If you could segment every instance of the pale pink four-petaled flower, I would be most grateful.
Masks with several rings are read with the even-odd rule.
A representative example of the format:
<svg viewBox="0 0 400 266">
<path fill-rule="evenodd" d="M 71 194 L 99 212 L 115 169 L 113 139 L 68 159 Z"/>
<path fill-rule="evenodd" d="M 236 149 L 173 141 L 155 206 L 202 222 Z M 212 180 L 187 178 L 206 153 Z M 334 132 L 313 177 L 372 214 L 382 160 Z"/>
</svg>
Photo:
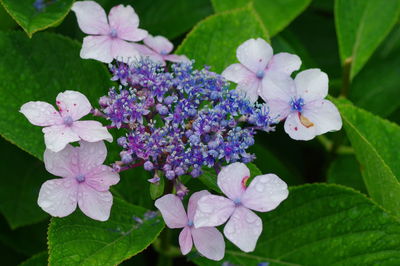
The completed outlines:
<svg viewBox="0 0 400 266">
<path fill-rule="evenodd" d="M 92 143 L 81 141 L 79 147 L 68 146 L 60 152 L 53 152 L 47 149 L 44 154 L 44 161 L 47 171 L 54 175 L 62 178 L 50 180 L 46 181 L 42 186 L 39 193 L 38 204 L 43 210 L 56 217 L 64 217 L 72 213 L 78 205 L 84 214 L 93 219 L 101 221 L 106 221 L 109 217 L 113 199 L 112 194 L 108 191 L 110 186 L 119 182 L 119 175 L 109 166 L 102 165 L 107 155 L 107 150 L 103 141 Z"/>
<path fill-rule="evenodd" d="M 199 199 L 210 194 L 208 191 L 203 190 L 193 194 L 189 200 L 187 215 L 186 213 L 181 200 L 178 196 L 172 194 L 168 194 L 156 200 L 155 205 L 160 211 L 166 224 L 170 228 L 183 228 L 179 236 L 179 242 L 182 254 L 185 255 L 191 251 L 193 244 L 202 255 L 213 260 L 220 260 L 224 257 L 225 247 L 225 243 L 222 235 L 215 227 L 210 227 L 194 228 L 193 223 L 193 218 L 195 214 L 197 203 Z"/>
<path fill-rule="evenodd" d="M 153 36 L 149 35 L 143 40 L 145 45 L 134 44 L 134 46 L 139 52 L 143 57 L 149 57 L 150 59 L 163 65 L 165 65 L 167 61 L 178 63 L 183 62 L 191 62 L 185 55 L 180 55 L 170 54 L 174 48 L 172 43 L 169 40 L 162 36 Z"/>
<path fill-rule="evenodd" d="M 286 119 L 284 126 L 285 130 L 293 139 L 300 140 L 311 140 L 316 136 L 331 131 L 341 130 L 342 124 L 340 113 L 334 104 L 328 100 L 323 99 L 328 95 L 328 76 L 323 72 L 318 69 L 308 69 L 297 74 L 294 80 L 289 77 L 276 77 L 273 79 L 263 81 L 264 88 L 261 93 L 262 98 L 267 101 L 270 111 L 270 117 L 280 120 Z"/>
<path fill-rule="evenodd" d="M 90 35 L 84 38 L 80 56 L 86 59 L 94 59 L 105 63 L 109 63 L 114 59 L 118 59 L 121 61 L 127 61 L 135 58 L 139 56 L 139 52 L 135 48 L 130 42 L 137 42 L 143 40 L 147 35 L 147 31 L 138 28 L 139 24 L 139 18 L 132 7 L 120 5 L 116 6 L 111 9 L 107 19 L 106 13 L 100 5 L 93 1 L 79 1 L 74 3 L 72 9 L 76 14 L 79 26 L 83 32 Z"/>
<path fill-rule="evenodd" d="M 277 207 L 288 195 L 288 189 L 286 183 L 277 176 L 273 174 L 268 174 L 255 177 L 247 188 L 246 183 L 250 175 L 249 170 L 245 164 L 237 162 L 224 167 L 218 175 L 217 183 L 219 187 L 228 198 L 221 196 L 212 195 L 204 196 L 198 201 L 197 208 L 194 218 L 194 224 L 195 228 L 200 228 L 204 226 L 218 226 L 224 223 L 229 219 L 224 228 L 224 233 L 227 238 L 242 250 L 246 252 L 250 252 L 254 250 L 258 239 L 262 231 L 262 221 L 252 210 L 263 212 L 271 211 Z"/>
<path fill-rule="evenodd" d="M 38 126 L 44 126 L 43 130 L 46 147 L 50 150 L 56 152 L 60 151 L 69 143 L 81 140 L 81 139 L 90 142 L 95 142 L 103 140 L 112 141 L 112 136 L 100 122 L 96 121 L 77 121 L 82 117 L 90 113 L 92 108 L 87 98 L 79 92 L 73 91 L 67 91 L 58 94 L 56 100 L 56 104 L 60 111 L 57 111 L 51 104 L 40 101 L 34 101 L 26 103 L 21 107 L 20 112 L 24 114 L 31 123 Z"/>
<path fill-rule="evenodd" d="M 258 98 L 262 89 L 269 89 L 264 87 L 262 81 L 275 76 L 290 76 L 292 72 L 300 69 L 301 61 L 297 55 L 286 53 L 279 53 L 273 56 L 273 48 L 264 40 L 260 38 L 257 39 L 249 39 L 238 47 L 236 52 L 237 58 L 240 63 L 232 64 L 223 71 L 222 75 L 228 80 L 237 83 L 237 90 L 245 93 L 251 102 L 255 102 Z"/>
</svg>

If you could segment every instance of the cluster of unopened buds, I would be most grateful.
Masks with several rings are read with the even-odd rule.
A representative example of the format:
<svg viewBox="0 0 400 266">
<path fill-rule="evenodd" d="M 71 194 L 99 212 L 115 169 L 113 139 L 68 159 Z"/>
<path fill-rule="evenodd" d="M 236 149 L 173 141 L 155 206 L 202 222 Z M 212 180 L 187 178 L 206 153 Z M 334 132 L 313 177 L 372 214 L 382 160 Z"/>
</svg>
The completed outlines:
<svg viewBox="0 0 400 266">
<path fill-rule="evenodd" d="M 169 228 L 183 228 L 179 236 L 179 243 L 183 254 L 187 254 L 194 245 L 201 255 L 213 260 L 221 260 L 224 255 L 225 245 L 223 236 L 215 227 L 227 222 L 224 228 L 225 237 L 245 252 L 252 252 L 262 231 L 262 221 L 253 211 L 265 212 L 273 210 L 288 196 L 287 184 L 274 174 L 256 176 L 249 183 L 250 173 L 246 165 L 256 157 L 246 151 L 254 143 L 254 135 L 260 131 L 271 132 L 275 124 L 285 119 L 285 131 L 295 140 L 309 140 L 320 134 L 340 129 L 342 124 L 338 109 L 329 101 L 324 99 L 328 91 L 328 76 L 318 69 L 311 69 L 300 72 L 293 80 L 291 74 L 300 68 L 301 62 L 298 56 L 286 53 L 273 54 L 271 46 L 262 39 L 250 39 L 239 46 L 237 50 L 238 63 L 230 66 L 220 75 L 207 69 L 197 70 L 193 68 L 193 63 L 184 56 L 170 54 L 173 49 L 172 43 L 162 36 L 151 36 L 144 30 L 138 28 L 139 18 L 132 7 L 120 5 L 112 8 L 107 18 L 105 11 L 94 1 L 75 2 L 72 9 L 76 14 L 80 28 L 90 36 L 84 37 L 81 58 L 90 58 L 109 64 L 112 80 L 120 82 L 120 86 L 109 90 L 108 94 L 100 98 L 98 108 L 93 108 L 86 97 L 78 91 L 67 91 L 60 93 L 56 99 L 57 110 L 49 103 L 37 101 L 24 104 L 20 110 L 32 124 L 43 127 L 46 150 L 44 154 L 45 167 L 52 174 L 62 178 L 46 181 L 41 187 L 38 203 L 43 210 L 56 217 L 64 217 L 72 213 L 78 205 L 82 212 L 93 219 L 104 221 L 109 219 L 113 198 L 108 189 L 119 181 L 119 172 L 136 167 L 142 167 L 153 174 L 148 182 L 158 183 L 163 177 L 174 184 L 176 194 L 167 194 L 156 200 L 155 205 L 159 210 Z M 205 190 L 191 194 L 186 214 L 182 201 L 189 191 L 181 181 L 181 176 L 189 175 L 195 178 L 201 175 L 204 167 L 214 168 L 217 173 L 217 184 L 226 197 L 214 195 Z M 121 159 L 110 166 L 103 165 L 107 155 L 104 139 L 112 143 L 110 127 L 119 131 L 118 145 L 122 148 Z M 97 121 L 80 121 L 82 117 L 89 114 L 111 121 L 106 127 Z M 232 90 L 228 81 L 237 83 L 236 89 Z M 69 144 L 80 141 L 78 146 Z"/>
</svg>

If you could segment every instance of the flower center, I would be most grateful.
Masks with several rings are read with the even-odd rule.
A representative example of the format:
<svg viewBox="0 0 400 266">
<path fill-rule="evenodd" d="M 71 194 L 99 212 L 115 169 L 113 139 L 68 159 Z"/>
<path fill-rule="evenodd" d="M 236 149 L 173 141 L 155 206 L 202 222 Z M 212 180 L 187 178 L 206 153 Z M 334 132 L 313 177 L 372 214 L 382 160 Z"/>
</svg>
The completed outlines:
<svg viewBox="0 0 400 266">
<path fill-rule="evenodd" d="M 263 72 L 265 71 L 260 70 L 258 72 L 257 70 L 256 76 L 258 79 L 262 79 L 263 78 L 265 73 Z"/>
<path fill-rule="evenodd" d="M 304 100 L 303 98 L 300 98 L 296 99 L 292 99 L 290 103 L 291 109 L 293 111 L 295 111 L 302 112 L 304 104 Z"/>
<path fill-rule="evenodd" d="M 240 206 L 241 204 L 241 199 L 240 198 L 236 198 L 233 202 L 234 202 L 235 206 Z"/>
<path fill-rule="evenodd" d="M 71 116 L 67 116 L 63 118 L 64 125 L 68 126 L 68 127 L 72 126 L 73 122 L 74 122 Z"/>
<path fill-rule="evenodd" d="M 189 220 L 187 224 L 188 227 L 192 227 L 193 225 L 193 221 L 191 220 Z"/>
<path fill-rule="evenodd" d="M 167 55 L 169 53 L 167 52 L 164 50 L 163 50 L 159 53 L 162 55 Z"/>
<path fill-rule="evenodd" d="M 80 183 L 81 183 L 85 181 L 85 176 L 81 174 L 75 177 L 75 178 L 79 184 Z"/>
<path fill-rule="evenodd" d="M 110 37 L 113 38 L 117 38 L 118 36 L 117 30 L 115 29 L 111 29 L 110 33 L 109 34 Z"/>
</svg>

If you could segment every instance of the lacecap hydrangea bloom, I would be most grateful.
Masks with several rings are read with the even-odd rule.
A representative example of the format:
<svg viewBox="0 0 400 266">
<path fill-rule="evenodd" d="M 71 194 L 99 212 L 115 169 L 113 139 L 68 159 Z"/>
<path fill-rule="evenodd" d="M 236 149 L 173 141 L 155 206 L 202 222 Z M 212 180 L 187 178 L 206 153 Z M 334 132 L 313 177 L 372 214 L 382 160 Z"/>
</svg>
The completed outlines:
<svg viewBox="0 0 400 266">
<path fill-rule="evenodd" d="M 108 18 L 101 6 L 92 1 L 77 1 L 72 7 L 82 31 L 90 35 L 83 40 L 81 57 L 108 63 L 112 80 L 120 84 L 116 87 L 110 88 L 107 94 L 99 99 L 99 109 L 93 109 L 87 98 L 79 92 L 66 91 L 58 95 L 56 101 L 58 111 L 50 104 L 43 102 L 28 102 L 21 107 L 21 111 L 32 124 L 44 127 L 46 149 L 44 156 L 46 169 L 51 173 L 62 178 L 46 181 L 40 190 L 38 203 L 41 208 L 53 216 L 62 217 L 69 215 L 79 206 L 83 213 L 95 220 L 104 221 L 109 218 L 113 198 L 108 189 L 119 181 L 119 172 L 141 166 L 150 173 L 149 182 L 158 183 L 162 178 L 172 183 L 169 191 L 154 202 L 169 228 L 183 228 L 179 236 L 179 244 L 183 254 L 189 253 L 194 245 L 200 254 L 212 260 L 221 260 L 225 252 L 225 243 L 222 235 L 215 227 L 227 222 L 224 228 L 225 237 L 245 252 L 252 252 L 262 231 L 262 219 L 252 211 L 265 212 L 271 211 L 289 196 L 286 183 L 274 174 L 258 175 L 249 182 L 250 172 L 245 164 L 255 160 L 255 155 L 248 152 L 258 131 L 272 132 L 275 124 L 286 119 L 285 130 L 293 139 L 308 140 L 326 132 L 340 129 L 342 125 L 340 115 L 334 105 L 326 99 L 328 88 L 328 76 L 316 68 L 300 72 L 293 80 L 292 73 L 300 68 L 301 61 L 298 56 L 286 53 L 273 54 L 272 47 L 262 39 L 250 39 L 237 48 L 238 63 L 228 66 L 222 74 L 214 73 L 207 67 L 197 71 L 185 55 L 172 55 L 173 44 L 163 36 L 153 36 L 138 28 L 139 18 L 132 7 L 119 5 L 111 9 Z M 215 168 L 218 186 L 225 196 L 212 195 L 205 190 L 191 194 L 186 213 L 182 202 L 190 190 L 183 185 L 183 176 L 198 177 L 202 175 L 204 168 Z M 108 129 L 116 130 L 117 144 L 121 150 L 120 159 L 109 166 L 103 165 L 107 152 L 103 140 L 113 141 Z M 78 121 L 89 113 L 107 120 L 109 124 L 106 128 L 98 121 Z M 236 89 L 231 88 L 229 81 L 237 83 Z M 68 143 L 78 141 L 80 146 L 73 146 Z M 143 40 L 143 44 L 136 43 Z"/>
<path fill-rule="evenodd" d="M 222 163 L 230 163 L 238 161 L 247 163 L 254 159 L 254 155 L 248 153 L 247 149 L 254 144 L 254 136 L 258 130 L 271 131 L 271 122 L 267 107 L 263 104 L 252 104 L 242 95 L 233 90 L 229 90 L 229 85 L 223 77 L 206 69 L 196 71 L 191 63 L 175 64 L 171 66 L 171 72 L 167 72 L 164 67 L 150 60 L 142 60 L 130 64 L 118 63 L 110 66 L 113 76 L 113 80 L 118 80 L 122 85 L 118 88 L 112 88 L 107 96 L 100 99 L 101 110 L 106 118 L 111 121 L 111 126 L 122 129 L 127 134 L 118 139 L 118 144 L 123 148 L 120 166 L 125 167 L 142 162 L 146 170 L 155 172 L 158 176 L 161 171 L 165 177 L 171 180 L 182 175 L 189 174 L 194 177 L 201 175 L 203 166 L 220 168 Z"/>
</svg>

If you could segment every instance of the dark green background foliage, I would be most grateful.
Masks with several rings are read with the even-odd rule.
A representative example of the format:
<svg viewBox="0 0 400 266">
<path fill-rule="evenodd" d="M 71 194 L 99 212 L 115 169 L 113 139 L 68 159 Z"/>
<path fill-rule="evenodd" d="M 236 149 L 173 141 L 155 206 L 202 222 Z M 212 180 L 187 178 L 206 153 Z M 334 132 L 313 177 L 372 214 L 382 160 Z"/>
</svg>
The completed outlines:
<svg viewBox="0 0 400 266">
<path fill-rule="evenodd" d="M 228 242 L 224 261 L 237 265 L 254 265 L 266 261 L 273 265 L 400 265 L 400 49 L 399 0 L 150 0 L 97 0 L 107 10 L 119 3 L 132 5 L 140 16 L 140 26 L 154 35 L 161 34 L 171 39 L 179 52 L 196 60 L 196 68 L 208 65 L 219 74 L 226 66 L 236 62 L 235 48 L 247 39 L 261 37 L 272 43 L 274 51 L 296 53 L 303 59 L 302 69 L 319 67 L 330 76 L 330 98 L 339 108 L 343 121 L 343 131 L 324 135 L 308 142 L 293 141 L 285 134 L 282 125 L 278 125 L 274 133 L 259 133 L 251 150 L 258 158 L 250 165 L 252 176 L 262 173 L 276 173 L 291 186 L 289 198 L 273 212 L 262 214 L 264 230 L 255 251 L 246 255 Z M 162 265 L 175 264 L 222 265 L 202 258 L 195 250 L 186 257 L 177 256 L 177 230 L 165 230 L 161 217 L 157 216 L 141 224 L 136 221 L 149 210 L 154 210 L 153 199 L 163 194 L 164 186 L 150 186 L 146 170 L 138 169 L 121 174 L 121 182 L 112 188 L 114 203 L 110 220 L 104 223 L 91 220 L 78 211 L 64 219 L 52 219 L 37 206 L 36 202 L 41 183 L 53 177 L 46 172 L 41 161 L 44 149 L 43 138 L 40 128 L 31 125 L 18 111 L 22 104 L 31 100 L 41 100 L 53 103 L 56 95 L 63 90 L 77 90 L 86 94 L 93 104 L 112 86 L 106 66 L 92 60 L 83 60 L 78 56 L 84 34 L 78 28 L 75 16 L 70 10 L 74 0 L 47 1 L 46 9 L 39 12 L 33 6 L 34 0 L 0 0 L 0 141 L 2 173 L 0 179 L 0 251 L 3 265 L 86 265 Z M 207 170 L 199 179 L 184 178 L 187 185 L 192 192 L 206 188 L 218 193 L 215 172 Z M 110 162 L 117 157 L 118 147 L 109 144 Z M 170 249 L 160 245 L 159 237 L 172 239 Z M 115 137 L 122 133 L 114 132 Z"/>
</svg>

